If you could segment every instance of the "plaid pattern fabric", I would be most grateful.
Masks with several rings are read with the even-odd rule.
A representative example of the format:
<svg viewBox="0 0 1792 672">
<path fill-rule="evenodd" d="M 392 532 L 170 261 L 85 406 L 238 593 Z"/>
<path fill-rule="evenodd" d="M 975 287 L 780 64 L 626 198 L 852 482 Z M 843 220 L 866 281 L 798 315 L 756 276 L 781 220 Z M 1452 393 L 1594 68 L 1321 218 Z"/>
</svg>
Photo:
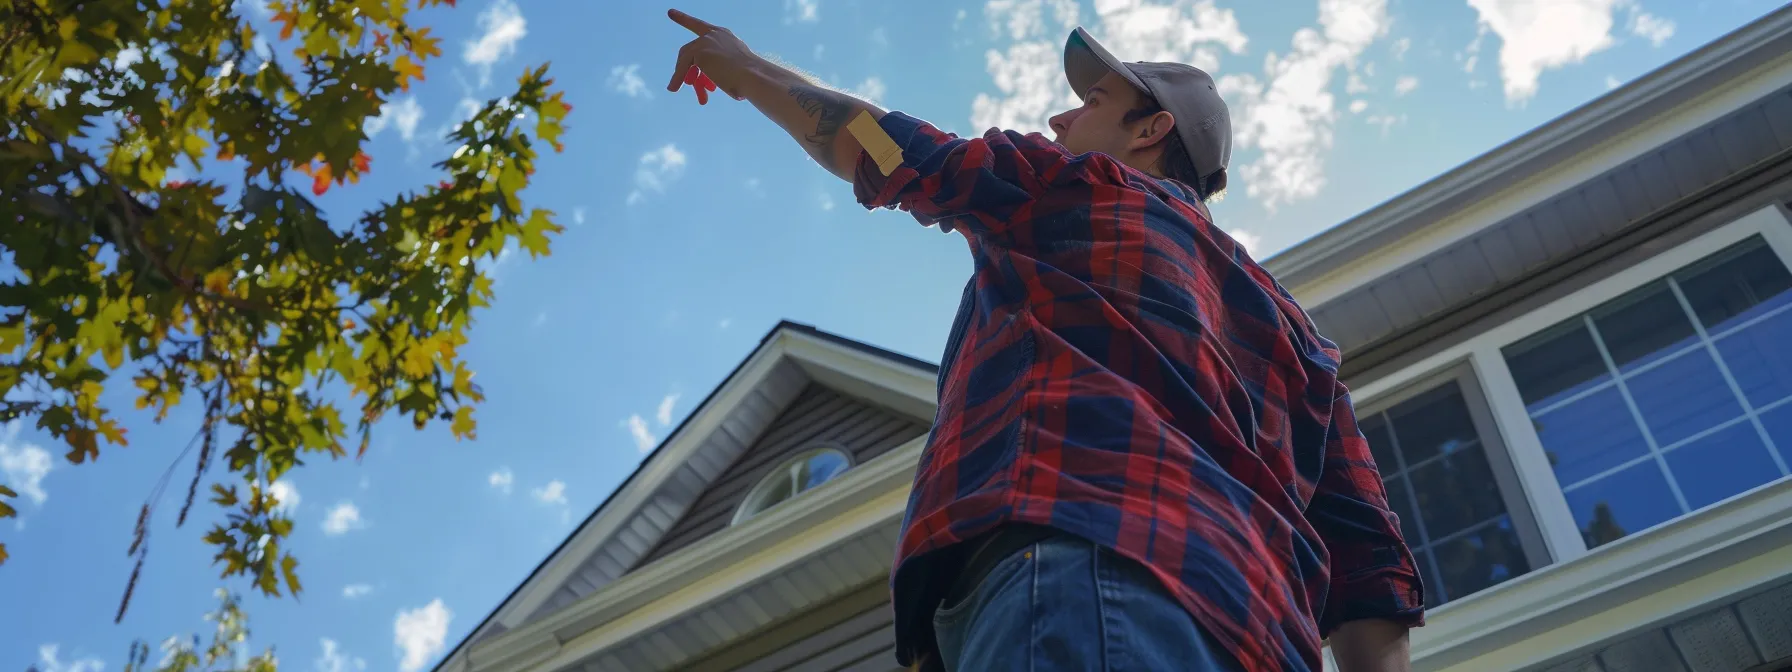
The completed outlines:
<svg viewBox="0 0 1792 672">
<path fill-rule="evenodd" d="M 1335 378 L 1340 354 L 1283 288 L 1212 222 L 1189 187 L 1143 174 L 1101 154 L 1074 155 L 1039 134 L 991 131 L 979 139 L 962 139 L 894 111 L 879 122 L 903 150 L 903 163 L 887 178 L 864 156 L 856 169 L 855 194 L 865 207 L 900 207 L 924 222 L 964 233 L 975 261 L 942 362 L 937 416 L 914 482 L 892 573 L 899 655 L 905 665 L 931 645 L 929 595 L 947 575 L 941 551 L 1007 523 L 1040 524 L 1099 543 L 1148 566 L 1200 622 L 1251 670 L 1320 670 L 1322 639 L 1341 622 L 1369 617 L 1423 624 L 1423 593 L 1416 566 L 1386 499 L 1366 441 L 1356 427 L 1349 391 Z"/>
</svg>

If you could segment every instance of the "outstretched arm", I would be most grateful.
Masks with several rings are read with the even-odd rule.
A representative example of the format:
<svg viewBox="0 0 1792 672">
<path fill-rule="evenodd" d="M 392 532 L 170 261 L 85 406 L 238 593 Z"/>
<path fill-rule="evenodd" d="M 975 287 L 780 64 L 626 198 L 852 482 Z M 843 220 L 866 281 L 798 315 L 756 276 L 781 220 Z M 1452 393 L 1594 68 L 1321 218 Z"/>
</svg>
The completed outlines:
<svg viewBox="0 0 1792 672">
<path fill-rule="evenodd" d="M 676 91 L 688 83 L 698 88 L 700 103 L 707 100 L 701 79 L 705 77 L 733 98 L 746 100 L 790 135 L 819 164 L 841 179 L 851 182 L 862 145 L 844 127 L 863 111 L 879 119 L 886 113 L 875 105 L 829 88 L 757 54 L 726 29 L 708 23 L 677 10 L 668 11 L 672 20 L 698 36 L 681 49 L 669 90 Z"/>
</svg>

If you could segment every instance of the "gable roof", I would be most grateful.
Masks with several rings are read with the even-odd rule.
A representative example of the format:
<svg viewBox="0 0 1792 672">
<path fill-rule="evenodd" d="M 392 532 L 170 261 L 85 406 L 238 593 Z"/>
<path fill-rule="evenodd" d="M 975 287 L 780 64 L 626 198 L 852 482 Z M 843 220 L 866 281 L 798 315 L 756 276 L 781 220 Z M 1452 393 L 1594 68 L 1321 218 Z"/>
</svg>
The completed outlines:
<svg viewBox="0 0 1792 672">
<path fill-rule="evenodd" d="M 724 378 L 596 509 L 435 665 L 438 671 L 466 653 L 472 643 L 515 627 L 585 596 L 634 569 L 633 565 L 677 522 L 683 511 L 764 430 L 786 404 L 810 381 L 922 418 L 931 418 L 937 365 L 909 356 L 786 320 L 772 327 L 754 350 Z"/>
</svg>

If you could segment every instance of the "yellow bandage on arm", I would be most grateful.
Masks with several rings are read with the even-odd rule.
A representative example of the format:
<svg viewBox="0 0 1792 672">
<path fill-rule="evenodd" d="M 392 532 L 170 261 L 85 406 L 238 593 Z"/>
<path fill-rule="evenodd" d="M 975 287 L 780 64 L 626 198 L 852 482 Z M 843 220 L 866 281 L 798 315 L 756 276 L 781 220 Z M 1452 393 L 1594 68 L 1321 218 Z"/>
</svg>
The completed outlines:
<svg viewBox="0 0 1792 672">
<path fill-rule="evenodd" d="M 883 129 L 868 111 L 862 111 L 847 127 L 848 132 L 852 134 L 872 160 L 877 164 L 883 175 L 887 177 L 902 163 L 902 150 Z"/>
</svg>

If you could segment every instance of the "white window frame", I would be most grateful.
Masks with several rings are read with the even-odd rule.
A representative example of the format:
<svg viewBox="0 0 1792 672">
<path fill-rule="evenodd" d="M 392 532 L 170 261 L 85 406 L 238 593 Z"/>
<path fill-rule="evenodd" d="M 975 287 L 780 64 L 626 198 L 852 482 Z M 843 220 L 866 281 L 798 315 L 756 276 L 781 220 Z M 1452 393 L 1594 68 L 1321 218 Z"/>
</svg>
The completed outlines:
<svg viewBox="0 0 1792 672">
<path fill-rule="evenodd" d="M 1588 286 L 1474 336 L 1390 374 L 1365 383 L 1353 391 L 1355 397 L 1375 406 L 1382 405 L 1381 399 L 1410 389 L 1413 384 L 1437 377 L 1446 370 L 1466 363 L 1471 371 L 1460 380 L 1478 382 L 1513 466 L 1554 565 L 1585 557 L 1589 551 L 1549 462 L 1502 352 L 1504 348 L 1645 285 L 1751 237 L 1760 236 L 1786 267 L 1792 270 L 1792 220 L 1781 206 L 1770 204 L 1597 281 Z M 1647 538 L 1654 528 L 1630 536 Z"/>
<path fill-rule="evenodd" d="M 780 462 L 777 467 L 764 474 L 736 507 L 730 526 L 736 525 L 801 497 L 807 493 L 820 489 L 837 480 L 857 465 L 852 453 L 846 446 L 834 441 L 820 441 L 807 444 Z M 809 489 L 795 491 L 789 498 L 749 513 L 749 505 L 761 497 L 782 478 L 795 479 L 794 471 L 814 456 L 826 452 L 830 452 L 840 455 L 845 461 L 847 466 L 841 473 Z"/>
</svg>

